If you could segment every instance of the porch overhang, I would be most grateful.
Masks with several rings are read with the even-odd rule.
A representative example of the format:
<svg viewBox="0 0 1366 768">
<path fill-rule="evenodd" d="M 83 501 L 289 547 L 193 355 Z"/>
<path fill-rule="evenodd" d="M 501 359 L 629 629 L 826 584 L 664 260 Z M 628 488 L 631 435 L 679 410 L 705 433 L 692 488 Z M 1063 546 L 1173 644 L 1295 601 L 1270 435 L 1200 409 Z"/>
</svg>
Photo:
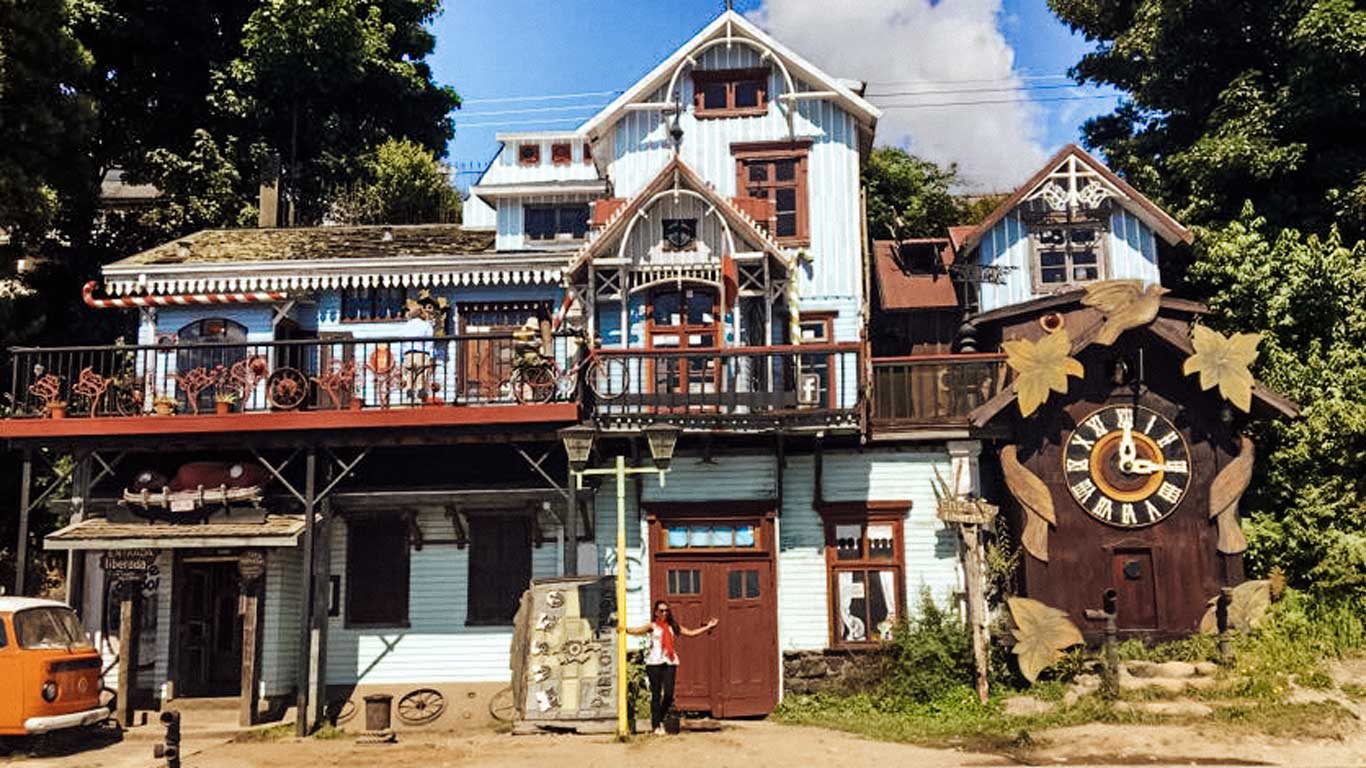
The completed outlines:
<svg viewBox="0 0 1366 768">
<path fill-rule="evenodd" d="M 116 523 L 104 518 L 93 518 L 69 525 L 44 537 L 44 548 L 50 551 L 124 550 L 137 549 L 200 549 L 242 547 L 265 548 L 285 548 L 297 546 L 305 527 L 305 519 L 295 516 L 268 516 L 264 523 L 215 522 L 195 524 L 155 522 Z"/>
</svg>

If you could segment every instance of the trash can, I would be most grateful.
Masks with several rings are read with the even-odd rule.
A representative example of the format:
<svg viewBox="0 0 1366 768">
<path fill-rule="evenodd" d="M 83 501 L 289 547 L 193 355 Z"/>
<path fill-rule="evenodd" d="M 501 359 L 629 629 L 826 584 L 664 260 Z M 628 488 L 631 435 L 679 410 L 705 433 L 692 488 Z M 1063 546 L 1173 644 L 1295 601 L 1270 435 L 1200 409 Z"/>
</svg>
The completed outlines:
<svg viewBox="0 0 1366 768">
<path fill-rule="evenodd" d="M 384 694 L 372 694 L 364 697 L 366 730 L 370 732 L 381 732 L 390 730 L 391 724 L 391 711 L 392 695 Z"/>
</svg>

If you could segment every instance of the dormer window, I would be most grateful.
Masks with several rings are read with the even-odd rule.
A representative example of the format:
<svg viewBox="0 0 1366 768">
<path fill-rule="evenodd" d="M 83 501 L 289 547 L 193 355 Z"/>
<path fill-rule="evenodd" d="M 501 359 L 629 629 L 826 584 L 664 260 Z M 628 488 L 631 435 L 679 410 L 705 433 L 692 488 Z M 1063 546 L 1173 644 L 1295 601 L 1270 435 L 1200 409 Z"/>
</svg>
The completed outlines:
<svg viewBox="0 0 1366 768">
<path fill-rule="evenodd" d="M 691 218 L 671 218 L 662 220 L 663 239 L 668 249 L 677 251 L 691 249 L 696 241 L 697 231 L 697 219 Z"/>
<path fill-rule="evenodd" d="M 552 144 L 551 149 L 551 156 L 552 164 L 556 166 L 567 165 L 572 164 L 572 146 L 569 142 Z"/>
<path fill-rule="evenodd" d="M 589 219 L 589 206 L 584 204 L 545 205 L 529 205 L 524 208 L 524 224 L 526 238 L 535 241 L 579 241 L 586 237 Z"/>
<path fill-rule="evenodd" d="M 524 143 L 519 145 L 518 150 L 518 161 L 520 166 L 535 166 L 540 164 L 540 145 L 537 143 Z"/>
<path fill-rule="evenodd" d="M 700 118 L 749 116 L 763 115 L 767 113 L 767 98 L 769 71 L 766 67 L 747 69 L 697 70 L 693 71 L 695 115 Z"/>
<path fill-rule="evenodd" d="M 1096 220 L 1081 222 L 1051 223 L 1038 225 L 1031 229 L 1035 291 L 1048 292 L 1073 286 L 1099 281 L 1105 278 L 1105 231 Z"/>
</svg>

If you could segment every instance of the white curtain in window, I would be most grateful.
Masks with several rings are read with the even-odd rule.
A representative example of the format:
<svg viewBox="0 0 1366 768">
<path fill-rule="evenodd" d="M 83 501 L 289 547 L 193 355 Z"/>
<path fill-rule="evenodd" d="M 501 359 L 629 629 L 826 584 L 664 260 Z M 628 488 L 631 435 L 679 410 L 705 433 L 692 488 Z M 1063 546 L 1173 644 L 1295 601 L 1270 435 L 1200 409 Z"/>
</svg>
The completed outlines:
<svg viewBox="0 0 1366 768">
<path fill-rule="evenodd" d="M 897 620 L 896 612 L 895 571 L 884 570 L 878 572 L 882 588 L 883 597 L 886 603 L 886 613 L 887 617 L 885 625 L 879 630 L 883 639 L 891 639 L 891 629 Z"/>
<path fill-rule="evenodd" d="M 857 642 L 866 640 L 866 631 L 863 618 L 856 616 L 853 612 L 853 601 L 864 596 L 863 584 L 855 584 L 854 579 L 855 573 L 851 571 L 841 571 L 837 573 L 838 583 L 838 591 L 841 620 L 844 630 L 843 634 L 844 640 Z"/>
</svg>

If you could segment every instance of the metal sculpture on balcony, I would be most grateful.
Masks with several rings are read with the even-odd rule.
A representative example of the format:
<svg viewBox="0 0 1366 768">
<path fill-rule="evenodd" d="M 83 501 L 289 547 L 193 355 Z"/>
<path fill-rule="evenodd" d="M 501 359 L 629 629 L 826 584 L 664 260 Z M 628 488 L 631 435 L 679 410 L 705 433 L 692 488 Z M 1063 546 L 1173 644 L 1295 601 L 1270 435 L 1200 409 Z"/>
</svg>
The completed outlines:
<svg viewBox="0 0 1366 768">
<path fill-rule="evenodd" d="M 355 362 L 350 360 L 344 362 L 333 360 L 328 370 L 311 379 L 320 391 L 326 394 L 334 408 L 341 408 L 343 404 L 343 395 L 348 400 L 354 399 L 356 368 Z"/>
<path fill-rule="evenodd" d="M 89 402 L 89 414 L 91 418 L 95 417 L 101 401 L 114 379 L 104 377 L 96 373 L 91 366 L 87 366 L 80 371 L 77 382 L 72 386 L 73 393 L 81 396 Z"/>
<path fill-rule="evenodd" d="M 183 373 L 175 373 L 172 377 L 175 381 L 179 390 L 184 393 L 188 405 L 192 414 L 199 414 L 198 402 L 200 394 L 203 390 L 216 385 L 218 380 L 214 373 L 207 368 L 199 367 Z"/>
<path fill-rule="evenodd" d="M 307 398 L 310 387 L 308 378 L 298 369 L 286 366 L 278 368 L 268 377 L 266 387 L 268 403 L 273 407 L 282 410 L 294 410 L 301 406 Z"/>
<path fill-rule="evenodd" d="M 40 399 L 43 403 L 42 411 L 51 414 L 57 408 L 65 408 L 65 402 L 61 398 L 61 378 L 52 373 L 42 373 L 40 369 L 34 372 L 40 376 L 29 388 L 29 393 Z"/>
</svg>

